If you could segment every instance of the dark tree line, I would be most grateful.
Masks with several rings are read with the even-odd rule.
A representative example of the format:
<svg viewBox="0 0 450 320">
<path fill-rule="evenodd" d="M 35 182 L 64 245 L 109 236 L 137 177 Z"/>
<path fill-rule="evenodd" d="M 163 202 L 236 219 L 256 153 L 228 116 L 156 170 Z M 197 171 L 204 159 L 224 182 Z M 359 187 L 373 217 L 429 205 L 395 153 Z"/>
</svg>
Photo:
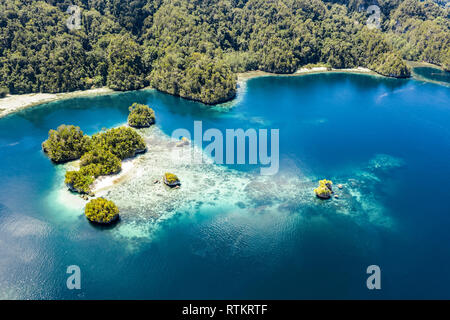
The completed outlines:
<svg viewBox="0 0 450 320">
<path fill-rule="evenodd" d="M 115 90 L 134 90 L 150 85 L 162 91 L 211 104 L 233 98 L 236 90 L 236 73 L 257 69 L 277 73 L 292 73 L 303 65 L 319 63 L 334 68 L 367 67 L 383 75 L 395 77 L 407 77 L 410 73 L 403 59 L 431 62 L 450 70 L 449 8 L 438 1 L 401 0 L 379 0 L 382 21 L 381 30 L 369 30 L 366 26 L 367 8 L 373 1 L 358 0 L 338 1 L 304 0 L 50 0 L 43 1 L 24 0 L 5 0 L 0 3 L 0 87 L 14 94 L 34 92 L 59 92 L 107 86 Z M 81 29 L 70 31 L 65 22 L 69 16 L 66 11 L 71 3 L 82 7 Z"/>
</svg>

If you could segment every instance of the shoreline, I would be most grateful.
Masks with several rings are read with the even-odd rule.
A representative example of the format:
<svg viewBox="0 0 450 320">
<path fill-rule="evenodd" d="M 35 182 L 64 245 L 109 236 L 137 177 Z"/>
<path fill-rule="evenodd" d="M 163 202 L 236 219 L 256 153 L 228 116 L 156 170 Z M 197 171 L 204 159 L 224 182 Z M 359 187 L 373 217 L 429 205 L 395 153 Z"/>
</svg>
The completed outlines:
<svg viewBox="0 0 450 320">
<path fill-rule="evenodd" d="M 0 118 L 4 117 L 10 114 L 29 108 L 39 105 L 60 100 L 68 99 L 72 98 L 90 96 L 105 95 L 114 93 L 115 91 L 106 87 L 92 89 L 61 93 L 35 93 L 16 95 L 10 95 L 10 94 L 5 97 L 0 99 Z"/>
<path fill-rule="evenodd" d="M 101 176 L 95 179 L 92 188 L 92 193 L 96 194 L 101 192 L 107 190 L 116 184 L 125 180 L 129 176 L 132 171 L 136 169 L 136 164 L 138 157 L 135 157 L 123 160 L 121 165 L 121 169 L 119 173 L 109 175 Z"/>
<path fill-rule="evenodd" d="M 448 87 L 450 87 L 450 83 L 448 82 L 427 78 L 418 74 L 413 70 L 416 68 L 424 68 L 424 67 L 437 69 L 443 72 L 450 72 L 446 70 L 442 67 L 441 66 L 426 62 L 406 61 L 407 65 L 411 68 L 412 72 L 411 73 L 412 78 L 418 81 L 427 82 L 431 83 Z"/>
<path fill-rule="evenodd" d="M 246 91 L 246 82 L 251 79 L 261 77 L 294 77 L 308 75 L 312 74 L 329 73 L 340 73 L 359 74 L 377 76 L 382 77 L 386 77 L 366 68 L 362 67 L 342 69 L 336 69 L 323 66 L 310 67 L 312 68 L 304 67 L 299 68 L 296 72 L 288 74 L 272 73 L 260 70 L 250 71 L 239 73 L 236 74 L 237 78 L 237 85 L 236 96 L 232 100 L 222 103 L 213 106 L 219 106 L 225 109 L 233 108 L 240 100 L 242 98 L 242 94 Z"/>
<path fill-rule="evenodd" d="M 419 67 L 430 67 L 442 70 L 442 71 L 446 71 L 444 68 L 438 65 L 427 62 L 422 61 L 422 62 L 417 61 L 413 61 L 405 60 L 405 61 L 408 66 L 412 68 Z"/>
<path fill-rule="evenodd" d="M 238 83 L 254 78 L 258 77 L 281 76 L 286 77 L 299 76 L 311 74 L 326 73 L 346 73 L 361 74 L 383 76 L 367 68 L 361 67 L 354 68 L 340 69 L 329 68 L 324 66 L 314 67 L 309 68 L 303 67 L 299 69 L 295 72 L 290 74 L 286 74 L 272 73 L 260 70 L 244 72 L 245 73 L 237 73 Z"/>
<path fill-rule="evenodd" d="M 0 100 L 0 118 L 19 111 L 46 103 L 72 98 L 113 94 L 114 93 L 122 93 L 130 91 L 115 91 L 106 87 L 54 94 L 48 93 L 35 93 L 16 95 L 8 95 Z M 272 73 L 260 70 L 237 73 L 237 87 L 236 94 L 230 100 L 209 106 L 213 107 L 234 104 L 238 101 L 242 91 L 240 88 L 245 88 L 245 82 L 251 79 L 259 77 L 290 77 L 324 73 L 343 73 L 360 74 L 385 77 L 367 68 L 361 67 L 354 68 L 338 69 L 321 66 L 310 67 L 300 67 L 296 72 L 289 74 Z M 444 70 L 442 67 L 426 62 L 422 62 L 406 61 L 411 68 L 423 66 L 435 67 Z M 139 90 L 148 90 L 153 88 L 147 87 Z M 415 77 L 411 77 L 417 80 L 425 81 Z"/>
<path fill-rule="evenodd" d="M 117 93 L 130 92 L 128 91 L 115 91 L 106 87 L 62 93 L 34 93 L 15 95 L 10 94 L 5 97 L 0 99 L 0 119 L 10 114 L 39 105 L 61 100 L 80 97 L 103 95 Z M 237 84 L 238 86 L 236 94 L 230 100 L 213 105 L 211 107 L 235 102 L 239 95 L 239 85 L 251 78 L 266 76 L 299 76 L 307 74 L 324 73 L 336 72 L 351 73 L 374 75 L 378 75 L 378 74 L 368 69 L 360 67 L 349 69 L 332 69 L 325 67 L 317 67 L 307 68 L 303 67 L 291 74 L 280 74 L 261 71 L 250 71 L 243 73 L 237 73 Z M 147 87 L 140 90 L 148 90 L 153 88 Z"/>
</svg>

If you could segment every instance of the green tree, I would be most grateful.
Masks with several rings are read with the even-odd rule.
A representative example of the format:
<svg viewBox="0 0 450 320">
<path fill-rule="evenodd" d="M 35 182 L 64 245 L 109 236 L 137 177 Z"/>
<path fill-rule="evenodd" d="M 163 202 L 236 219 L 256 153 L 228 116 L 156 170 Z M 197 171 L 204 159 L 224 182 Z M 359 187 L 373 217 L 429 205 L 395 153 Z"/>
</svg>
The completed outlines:
<svg viewBox="0 0 450 320">
<path fill-rule="evenodd" d="M 56 163 L 61 163 L 79 159 L 90 147 L 90 138 L 86 135 L 83 132 L 80 128 L 72 125 L 61 125 L 55 130 L 49 130 L 49 137 L 42 145 L 44 152 L 48 155 L 50 159 Z"/>
<path fill-rule="evenodd" d="M 92 200 L 86 205 L 85 210 L 85 215 L 89 221 L 100 224 L 110 224 L 117 221 L 119 218 L 119 210 L 117 206 L 111 201 L 107 200 L 103 198 L 97 198 Z"/>
<path fill-rule="evenodd" d="M 139 128 L 148 127 L 155 123 L 155 115 L 154 110 L 150 108 L 146 105 L 139 104 L 134 102 L 129 108 L 130 113 L 128 117 L 128 125 L 132 127 Z"/>
<path fill-rule="evenodd" d="M 111 89 L 124 91 L 125 90 L 134 90 L 142 88 L 148 84 L 145 78 L 146 71 L 142 59 L 143 51 L 140 45 L 134 41 L 131 37 L 124 35 L 110 37 L 109 44 L 107 48 L 108 68 L 107 84 Z"/>
<path fill-rule="evenodd" d="M 145 143 L 143 139 L 136 131 L 131 128 L 123 127 L 118 127 L 120 128 L 115 128 L 96 134 L 92 138 L 92 147 L 96 149 L 103 150 L 107 150 L 117 157 L 122 160 L 128 158 L 135 156 L 137 153 L 141 153 L 146 151 L 146 147 Z"/>
</svg>

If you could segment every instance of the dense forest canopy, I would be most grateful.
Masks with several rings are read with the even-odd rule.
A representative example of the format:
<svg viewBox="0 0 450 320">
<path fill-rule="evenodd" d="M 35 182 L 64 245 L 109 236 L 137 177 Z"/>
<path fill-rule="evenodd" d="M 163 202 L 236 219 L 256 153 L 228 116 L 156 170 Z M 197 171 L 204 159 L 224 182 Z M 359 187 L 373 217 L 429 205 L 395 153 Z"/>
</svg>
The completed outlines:
<svg viewBox="0 0 450 320">
<path fill-rule="evenodd" d="M 162 91 L 211 104 L 231 99 L 236 93 L 236 73 L 252 70 L 261 70 L 278 73 L 293 73 L 303 65 L 320 63 L 335 68 L 366 67 L 384 75 L 396 77 L 410 76 L 404 60 L 424 61 L 439 65 L 450 71 L 450 9 L 446 1 L 394 0 L 367 1 L 361 0 L 335 1 L 307 0 L 44 0 L 0 0 L 0 89 L 15 94 L 34 92 L 60 92 L 106 86 L 116 90 L 130 90 L 142 88 L 150 85 Z M 81 29 L 70 30 L 66 24 L 70 14 L 66 12 L 70 4 L 81 7 Z M 369 14 L 366 9 L 374 3 L 380 7 L 381 28 L 369 30 L 366 24 Z"/>
</svg>

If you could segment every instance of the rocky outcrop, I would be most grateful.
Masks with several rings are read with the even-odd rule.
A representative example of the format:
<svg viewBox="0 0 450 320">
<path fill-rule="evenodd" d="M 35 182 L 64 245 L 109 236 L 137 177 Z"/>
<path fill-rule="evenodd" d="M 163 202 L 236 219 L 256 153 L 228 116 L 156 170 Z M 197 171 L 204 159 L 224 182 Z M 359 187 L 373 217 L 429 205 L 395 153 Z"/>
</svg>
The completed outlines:
<svg viewBox="0 0 450 320">
<path fill-rule="evenodd" d="M 181 147 L 190 145 L 190 143 L 189 139 L 185 138 L 187 137 L 182 137 L 180 141 L 176 144 L 177 147 Z"/>
<path fill-rule="evenodd" d="M 319 181 L 319 185 L 318 188 L 314 189 L 314 191 L 317 197 L 321 199 L 330 199 L 332 194 L 333 194 L 332 185 L 332 181 L 324 179 Z"/>
<path fill-rule="evenodd" d="M 178 187 L 182 184 L 181 183 L 179 179 L 176 175 L 169 173 L 165 173 L 164 177 L 163 178 L 164 183 L 168 186 L 172 188 Z"/>
</svg>

